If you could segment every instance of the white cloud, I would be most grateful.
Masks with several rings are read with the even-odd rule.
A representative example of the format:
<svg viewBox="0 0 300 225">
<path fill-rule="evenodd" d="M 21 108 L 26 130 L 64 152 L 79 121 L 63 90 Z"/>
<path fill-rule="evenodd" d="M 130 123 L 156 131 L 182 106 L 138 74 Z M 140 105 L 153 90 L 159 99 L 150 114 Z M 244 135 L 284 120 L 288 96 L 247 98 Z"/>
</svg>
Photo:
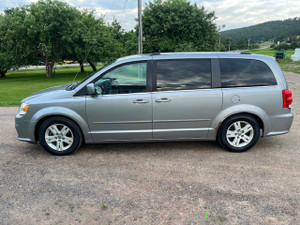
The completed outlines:
<svg viewBox="0 0 300 225">
<path fill-rule="evenodd" d="M 222 26 L 223 24 L 226 26 L 224 30 L 225 30 L 247 26 L 274 20 L 281 20 L 296 17 L 300 17 L 300 0 L 235 0 L 226 0 L 210 1 L 206 0 L 199 4 L 202 5 L 209 11 L 215 11 L 215 15 L 219 18 L 216 21 L 218 25 Z"/>
<path fill-rule="evenodd" d="M 121 24 L 123 28 L 124 29 L 128 31 L 133 29 L 136 24 L 135 19 L 136 17 L 137 19 L 137 9 L 132 9 L 122 10 L 124 9 L 118 10 L 111 10 L 99 8 L 98 7 L 95 11 L 96 15 L 100 17 L 103 16 L 104 16 L 105 21 L 110 22 L 112 22 L 114 18 L 118 20 Z"/>
<path fill-rule="evenodd" d="M 226 26 L 224 30 L 242 27 L 273 20 L 279 20 L 296 17 L 300 17 L 300 0 L 191 0 L 192 2 L 202 6 L 203 5 L 207 11 L 215 11 L 215 15 L 219 18 L 215 22 L 220 26 L 224 25 Z M 128 31 L 134 28 L 136 24 L 135 18 L 137 18 L 137 0 L 63 0 L 66 2 L 76 7 L 94 9 L 97 16 L 104 15 L 107 22 L 111 22 L 115 18 L 119 21 L 123 28 Z M 0 11 L 2 11 L 6 8 L 14 7 L 31 2 L 36 2 L 39 0 L 0 0 Z M 142 0 L 144 5 L 151 0 Z"/>
</svg>

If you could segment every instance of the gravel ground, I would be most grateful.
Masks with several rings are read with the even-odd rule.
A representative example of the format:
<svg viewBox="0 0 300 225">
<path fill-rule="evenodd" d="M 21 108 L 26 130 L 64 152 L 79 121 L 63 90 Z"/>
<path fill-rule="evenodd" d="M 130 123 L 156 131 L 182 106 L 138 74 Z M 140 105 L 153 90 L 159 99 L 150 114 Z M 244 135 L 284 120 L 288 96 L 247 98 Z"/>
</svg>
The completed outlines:
<svg viewBox="0 0 300 225">
<path fill-rule="evenodd" d="M 300 224 L 300 133 L 297 129 L 299 125 L 300 99 L 300 74 L 285 73 L 294 96 L 293 111 L 295 118 L 291 132 L 285 135 L 260 139 L 256 146 L 249 151 L 241 154 L 226 152 L 213 142 L 156 143 L 144 144 L 117 144 L 85 145 L 73 155 L 60 157 L 53 156 L 42 150 L 41 146 L 17 141 L 15 137 L 14 116 L 19 108 L 9 107 L 0 108 L 0 224 L 140 224 L 279 224 Z"/>
</svg>

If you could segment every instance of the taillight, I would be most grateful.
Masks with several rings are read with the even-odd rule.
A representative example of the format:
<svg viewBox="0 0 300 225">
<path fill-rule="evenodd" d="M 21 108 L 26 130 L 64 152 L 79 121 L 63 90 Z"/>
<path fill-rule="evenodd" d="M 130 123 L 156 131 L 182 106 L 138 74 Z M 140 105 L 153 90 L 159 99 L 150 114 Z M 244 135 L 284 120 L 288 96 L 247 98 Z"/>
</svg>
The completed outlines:
<svg viewBox="0 0 300 225">
<path fill-rule="evenodd" d="M 292 92 L 289 90 L 284 90 L 282 91 L 283 103 L 283 107 L 291 109 L 290 108 L 291 103 L 292 105 Z"/>
</svg>

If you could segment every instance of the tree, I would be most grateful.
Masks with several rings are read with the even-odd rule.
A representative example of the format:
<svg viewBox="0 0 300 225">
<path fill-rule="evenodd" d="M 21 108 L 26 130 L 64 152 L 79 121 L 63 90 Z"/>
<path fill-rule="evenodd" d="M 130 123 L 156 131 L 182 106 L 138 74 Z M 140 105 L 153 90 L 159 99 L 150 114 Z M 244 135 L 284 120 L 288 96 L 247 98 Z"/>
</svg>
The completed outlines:
<svg viewBox="0 0 300 225">
<path fill-rule="evenodd" d="M 71 39 L 68 39 L 68 42 L 65 47 L 67 53 L 66 57 L 74 59 L 78 61 L 81 65 L 81 71 L 84 71 L 83 67 L 83 63 L 87 61 L 95 72 L 97 62 L 107 63 L 119 57 L 123 54 L 122 44 L 118 41 L 110 26 L 106 26 L 103 18 L 96 18 L 91 10 L 83 10 L 76 20 L 76 24 L 77 28 L 73 34 Z"/>
<path fill-rule="evenodd" d="M 237 41 L 236 46 L 237 49 L 244 50 L 248 48 L 248 40 L 245 38 L 241 38 L 241 39 Z"/>
<path fill-rule="evenodd" d="M 28 63 L 28 55 L 31 50 L 26 44 L 26 30 L 23 24 L 24 18 L 25 20 L 26 15 L 25 11 L 21 10 L 18 8 L 12 8 L 14 9 L 5 10 L 4 14 L 0 14 L 0 77 L 5 77 L 6 72 L 11 69 L 15 69 L 19 67 Z"/>
<path fill-rule="evenodd" d="M 53 76 L 53 69 L 55 62 L 60 61 L 66 58 L 76 60 L 81 64 L 81 71 L 84 71 L 83 64 L 86 60 L 90 64 L 93 69 L 96 70 L 95 62 L 109 62 L 125 53 L 122 43 L 118 40 L 125 35 L 123 30 L 116 21 L 112 27 L 105 25 L 103 18 L 95 18 L 94 11 L 85 9 L 80 10 L 65 3 L 57 0 L 45 0 L 15 8 L 5 10 L 4 15 L 0 15 L 0 70 L 1 76 L 5 76 L 6 71 L 12 68 L 16 68 L 22 65 L 27 65 L 35 63 L 38 61 L 44 61 L 46 66 L 46 74 L 48 78 Z"/>
<path fill-rule="evenodd" d="M 145 38 L 144 49 L 145 52 L 157 52 L 188 51 L 212 51 L 216 49 L 219 35 L 217 27 L 214 21 L 216 18 L 214 12 L 207 12 L 204 7 L 200 7 L 195 4 L 192 4 L 186 0 L 168 0 L 164 1 L 160 0 L 156 0 L 147 4 L 143 12 L 143 34 Z"/>
<path fill-rule="evenodd" d="M 80 11 L 76 8 L 69 5 L 67 3 L 56 0 L 48 0 L 44 1 L 39 1 L 23 7 L 27 14 L 24 23 L 27 29 L 27 36 L 28 46 L 33 46 L 31 47 L 37 51 L 35 53 L 46 63 L 46 71 L 47 77 L 53 77 L 53 68 L 56 61 L 62 58 L 65 53 L 65 48 L 75 32 L 77 28 L 76 23 L 76 18 L 80 15 Z"/>
<path fill-rule="evenodd" d="M 138 40 L 137 33 L 133 31 L 125 32 L 125 30 L 124 30 L 116 19 L 114 19 L 114 20 L 110 25 L 109 23 L 110 30 L 115 40 L 116 39 L 122 46 L 122 55 L 130 55 L 137 54 L 138 50 L 138 46 L 137 44 Z"/>
</svg>

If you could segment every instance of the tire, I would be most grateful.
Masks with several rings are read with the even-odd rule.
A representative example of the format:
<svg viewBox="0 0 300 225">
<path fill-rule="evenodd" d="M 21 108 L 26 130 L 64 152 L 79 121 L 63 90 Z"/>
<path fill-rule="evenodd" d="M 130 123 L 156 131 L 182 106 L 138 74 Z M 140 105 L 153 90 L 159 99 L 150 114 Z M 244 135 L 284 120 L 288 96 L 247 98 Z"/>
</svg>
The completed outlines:
<svg viewBox="0 0 300 225">
<path fill-rule="evenodd" d="M 256 119 L 251 116 L 247 115 L 237 115 L 229 118 L 224 121 L 219 129 L 217 139 L 220 145 L 227 150 L 233 152 L 243 152 L 248 150 L 254 146 L 257 142 L 259 138 L 260 134 L 260 128 L 259 124 Z"/>
<path fill-rule="evenodd" d="M 82 135 L 79 127 L 72 121 L 66 118 L 62 117 L 51 117 L 43 122 L 39 128 L 38 135 L 40 143 L 45 150 L 50 153 L 56 155 L 67 155 L 72 153 L 80 147 L 82 143 Z"/>
</svg>

